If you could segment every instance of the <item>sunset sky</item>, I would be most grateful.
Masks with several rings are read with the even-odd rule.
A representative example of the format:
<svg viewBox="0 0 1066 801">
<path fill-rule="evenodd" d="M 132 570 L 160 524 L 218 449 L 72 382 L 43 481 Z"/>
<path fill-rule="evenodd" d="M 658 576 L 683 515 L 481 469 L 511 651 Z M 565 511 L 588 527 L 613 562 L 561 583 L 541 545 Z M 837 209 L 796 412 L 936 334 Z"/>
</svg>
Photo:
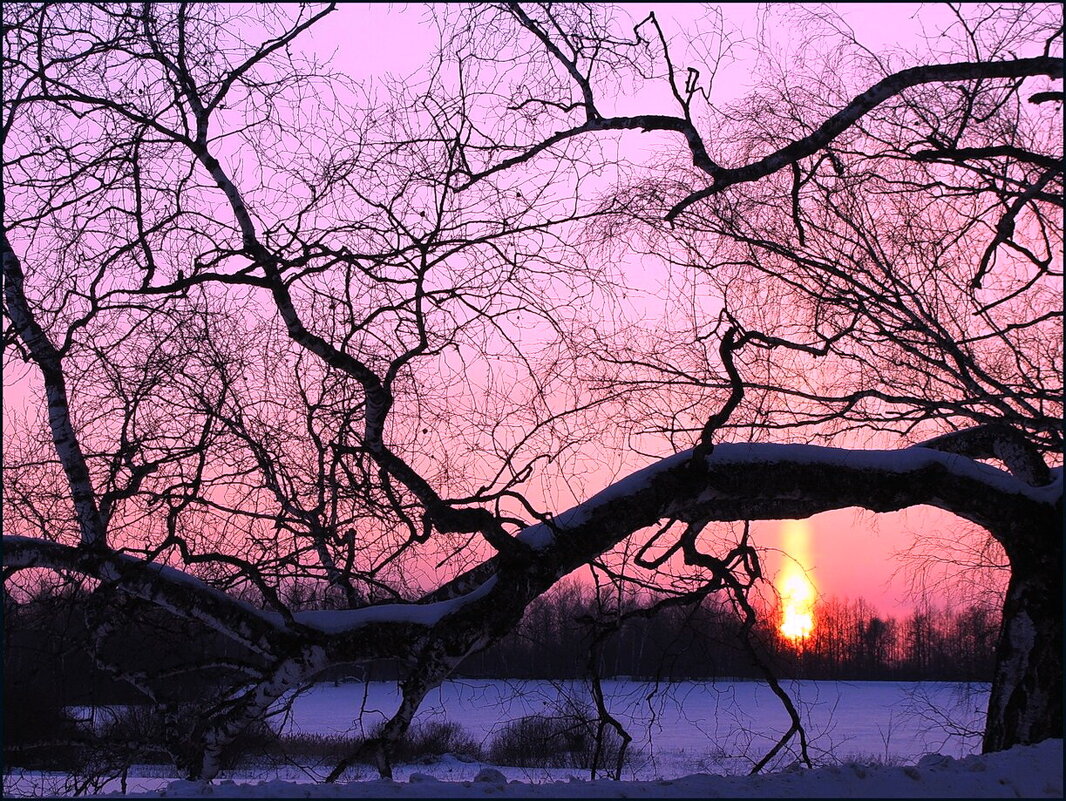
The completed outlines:
<svg viewBox="0 0 1066 801">
<path fill-rule="evenodd" d="M 912 565 L 896 557 L 924 536 L 946 541 L 980 541 L 984 535 L 972 533 L 964 521 L 933 509 L 923 508 L 882 515 L 856 510 L 838 510 L 810 518 L 810 570 L 820 596 L 867 600 L 883 614 L 908 614 L 918 600 L 914 591 L 921 582 Z M 385 72 L 397 77 L 415 74 L 436 46 L 436 32 L 428 22 L 424 8 L 414 4 L 348 4 L 341 7 L 328 24 L 313 29 L 306 42 L 310 50 L 327 55 L 336 50 L 330 65 L 359 79 L 373 82 Z M 876 51 L 922 49 L 923 36 L 937 36 L 940 27 L 954 19 L 948 7 L 905 3 L 845 3 L 832 6 L 852 29 L 858 41 Z M 720 6 L 726 25 L 737 40 L 733 62 L 724 64 L 714 85 L 711 99 L 726 103 L 750 89 L 750 50 L 742 40 L 764 35 L 784 52 L 798 45 L 792 27 L 781 24 L 782 7 L 778 6 L 771 17 L 757 4 L 733 3 Z M 706 12 L 700 4 L 630 4 L 622 8 L 636 23 L 653 9 L 668 34 L 689 31 Z M 758 544 L 768 549 L 766 564 L 769 575 L 776 575 L 783 565 L 778 552 L 784 545 L 786 524 L 770 521 L 752 523 Z M 582 486 L 597 490 L 613 478 L 605 474 L 599 483 L 587 476 Z M 942 603 L 949 601 L 942 589 L 932 589 L 927 600 Z M 646 265 L 632 266 L 635 274 L 647 269 Z M 929 552 L 931 546 L 918 544 L 919 552 Z M 943 570 L 935 569 L 931 578 L 943 575 Z M 623 107 L 631 98 L 618 98 Z"/>
<path fill-rule="evenodd" d="M 864 598 L 883 613 L 896 614 L 908 612 L 918 600 L 913 590 L 919 578 L 911 565 L 895 557 L 918 542 L 918 554 L 941 548 L 946 543 L 980 541 L 963 522 L 944 513 L 920 508 L 887 516 L 844 509 L 819 515 L 809 520 L 809 553 L 804 556 L 819 594 L 825 597 Z M 395 77 L 414 76 L 436 47 L 437 33 L 423 8 L 413 5 L 344 4 L 323 24 L 314 27 L 302 42 L 307 51 L 329 60 L 328 67 L 373 86 L 387 73 Z M 723 103 L 736 99 L 751 87 L 751 60 L 755 39 L 762 38 L 785 57 L 801 43 L 799 28 L 786 23 L 783 15 L 801 13 L 801 9 L 775 9 L 770 14 L 753 4 L 730 4 L 722 7 L 723 23 L 735 44 L 729 58 L 724 59 L 711 91 L 711 100 Z M 896 53 L 893 69 L 911 65 L 903 51 L 924 48 L 924 37 L 937 38 L 939 27 L 953 19 L 947 7 L 922 7 L 917 4 L 841 4 L 834 7 L 861 43 L 876 51 L 890 49 Z M 634 454 L 627 464 L 598 472 L 588 468 L 575 478 L 572 486 L 553 486 L 531 491 L 531 496 L 559 510 L 604 487 L 621 474 L 644 465 L 648 459 Z M 638 21 L 653 7 L 667 34 L 690 31 L 704 12 L 693 4 L 624 5 L 623 11 Z M 775 575 L 783 563 L 775 551 L 786 547 L 785 524 L 771 521 L 752 524 L 758 544 L 766 548 L 768 573 Z M 629 255 L 622 264 L 637 285 L 652 285 L 667 280 L 654 262 Z M 25 379 L 17 370 L 5 375 L 5 408 L 10 416 L 25 396 Z M 615 99 L 620 109 L 656 102 L 652 98 L 622 96 Z M 624 141 L 637 152 L 649 145 L 636 134 Z M 936 589 L 928 600 L 945 603 L 949 596 Z M 866 447 L 893 447 L 896 443 L 869 440 Z M 655 309 L 648 292 L 647 309 Z"/>
<path fill-rule="evenodd" d="M 56 773 L 67 792 L 125 780 L 157 756 L 188 784 L 290 769 L 315 782 L 404 778 L 428 756 L 449 773 L 461 750 L 465 769 L 578 769 L 619 780 L 632 770 L 662 770 L 663 701 L 674 692 L 700 734 L 682 749 L 705 771 L 723 761 L 749 772 L 852 759 L 853 738 L 810 712 L 844 710 L 829 689 L 864 684 L 854 711 L 885 743 L 905 715 L 931 739 L 946 734 L 990 754 L 1061 737 L 1063 444 L 1063 15 L 1060 4 L 184 3 L 12 3 L 3 7 L 1 254 L 4 304 L 2 496 L 4 595 L 19 732 L 16 771 Z M 483 720 L 439 712 L 441 692 L 484 680 L 520 701 L 525 680 L 551 689 L 528 715 L 502 697 Z M 330 685 L 346 698 L 343 726 L 296 727 L 296 698 Z M 923 688 L 950 683 L 961 717 Z M 690 692 L 716 707 L 690 716 Z M 628 695 L 631 723 L 606 684 Z M 530 736 L 560 754 L 534 755 Z"/>
</svg>

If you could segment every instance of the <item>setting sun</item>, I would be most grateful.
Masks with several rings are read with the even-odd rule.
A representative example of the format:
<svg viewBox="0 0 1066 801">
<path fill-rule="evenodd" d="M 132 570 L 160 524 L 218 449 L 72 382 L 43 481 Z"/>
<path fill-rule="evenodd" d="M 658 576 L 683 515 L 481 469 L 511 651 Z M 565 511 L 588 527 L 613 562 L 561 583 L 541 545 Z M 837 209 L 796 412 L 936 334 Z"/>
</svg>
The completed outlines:
<svg viewBox="0 0 1066 801">
<path fill-rule="evenodd" d="M 784 637 L 795 641 L 811 636 L 815 625 L 813 611 L 816 595 L 815 587 L 810 576 L 810 529 L 805 521 L 788 520 L 782 522 L 782 549 L 788 557 L 778 574 L 775 586 L 780 596 L 781 620 L 779 630 Z"/>
<path fill-rule="evenodd" d="M 779 628 L 783 635 L 792 640 L 808 637 L 813 631 L 814 626 L 813 611 L 814 592 L 811 582 L 803 574 L 796 574 L 785 580 L 780 588 L 782 608 L 782 621 Z"/>
</svg>

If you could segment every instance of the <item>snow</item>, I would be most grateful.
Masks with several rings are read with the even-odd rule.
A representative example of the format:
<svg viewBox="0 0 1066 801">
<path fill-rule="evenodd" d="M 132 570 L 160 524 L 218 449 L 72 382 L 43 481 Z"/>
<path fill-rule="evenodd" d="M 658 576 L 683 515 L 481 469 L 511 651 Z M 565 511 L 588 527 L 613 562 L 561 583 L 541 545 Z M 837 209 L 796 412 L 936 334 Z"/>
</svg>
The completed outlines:
<svg viewBox="0 0 1066 801">
<path fill-rule="evenodd" d="M 701 775 L 651 781 L 587 781 L 573 775 L 564 781 L 536 784 L 507 780 L 499 771 L 483 770 L 473 780 L 447 782 L 424 773 L 413 773 L 404 781 L 373 780 L 332 785 L 307 785 L 277 780 L 244 784 L 225 781 L 210 785 L 184 781 L 171 782 L 163 791 L 125 796 L 151 798 L 375 798 L 382 799 L 451 798 L 704 798 L 716 797 L 757 798 L 823 797 L 832 798 L 880 797 L 891 798 L 984 798 L 1007 797 L 1063 798 L 1062 766 L 1063 740 L 1049 740 L 1034 746 L 1020 746 L 1000 753 L 956 759 L 939 755 L 926 755 L 914 765 L 902 767 L 877 767 L 852 763 L 808 770 L 798 768 L 752 777 Z"/>
<path fill-rule="evenodd" d="M 370 766 L 359 766 L 345 776 L 346 784 L 318 785 L 331 766 L 291 765 L 251 767 L 228 773 L 208 787 L 176 780 L 170 767 L 133 766 L 126 785 L 132 797 L 350 797 L 354 798 L 543 797 L 782 797 L 787 796 L 888 797 L 1062 797 L 1062 741 L 986 756 L 975 756 L 988 684 L 798 681 L 785 683 L 807 725 L 814 770 L 799 768 L 794 751 L 774 763 L 766 775 L 750 778 L 746 774 L 788 724 L 780 705 L 762 682 L 731 680 L 661 683 L 622 679 L 603 682 L 608 706 L 631 732 L 633 757 L 620 782 L 590 781 L 588 771 L 572 768 L 522 768 L 493 765 L 453 754 L 395 766 L 395 781 L 379 781 Z M 485 746 L 507 721 L 587 703 L 587 688 L 580 682 L 477 680 L 448 680 L 428 696 L 415 723 L 454 720 Z M 352 681 L 335 685 L 324 682 L 285 700 L 271 723 L 289 733 L 358 734 L 385 720 L 400 702 L 394 683 Z M 62 792 L 64 777 L 24 773 L 4 787 L 9 796 Z M 117 780 L 103 789 L 119 790 Z"/>
<path fill-rule="evenodd" d="M 607 706 L 633 736 L 630 778 L 646 779 L 673 778 L 695 772 L 746 773 L 790 725 L 787 715 L 766 683 L 740 680 L 653 682 L 614 679 L 602 683 Z M 988 697 L 988 685 L 944 682 L 871 682 L 787 681 L 782 683 L 802 713 L 813 755 L 868 756 L 903 762 L 934 750 L 952 756 L 966 756 L 979 746 L 979 738 L 947 733 L 945 722 L 955 731 L 980 731 Z M 551 714 L 576 706 L 593 707 L 587 686 L 579 681 L 465 679 L 445 681 L 426 696 L 414 723 L 454 721 L 484 744 L 508 722 L 532 714 Z M 373 681 L 318 685 L 284 701 L 285 718 L 274 723 L 286 733 L 361 734 L 385 722 L 399 707 L 401 696 L 395 683 Z M 524 769 L 510 777 L 541 781 L 554 775 L 550 769 Z"/>
<path fill-rule="evenodd" d="M 329 634 L 343 633 L 371 623 L 385 622 L 412 623 L 429 627 L 435 624 L 447 615 L 487 594 L 496 585 L 497 577 L 491 577 L 472 591 L 452 599 L 425 604 L 407 604 L 387 603 L 350 610 L 319 610 L 294 613 L 293 618 L 299 623 Z"/>
<path fill-rule="evenodd" d="M 1053 503 L 1062 493 L 1062 469 L 1052 470 L 1052 483 L 1041 487 L 1032 487 L 1004 470 L 966 457 L 922 447 L 913 447 L 900 450 L 859 450 L 800 444 L 750 443 L 724 443 L 715 446 L 707 461 L 713 466 L 720 468 L 726 464 L 778 463 L 807 464 L 813 466 L 834 466 L 888 473 L 910 473 L 936 463 L 955 476 L 981 483 L 999 492 L 1020 495 L 1038 503 Z"/>
<path fill-rule="evenodd" d="M 970 458 L 919 446 L 896 450 L 855 450 L 802 444 L 752 443 L 719 443 L 706 459 L 712 468 L 720 470 L 732 464 L 785 464 L 840 467 L 884 473 L 912 473 L 936 463 L 954 476 L 982 484 L 996 491 L 1021 496 L 1038 503 L 1053 504 L 1063 495 L 1063 467 L 1052 468 L 1050 484 L 1038 487 L 1030 486 L 1008 472 Z M 691 449 L 671 455 L 649 465 L 614 483 L 587 500 L 554 517 L 550 525 L 543 523 L 531 525 L 518 534 L 518 539 L 535 549 L 544 549 L 551 545 L 554 538 L 552 527 L 563 529 L 579 526 L 588 520 L 593 510 L 647 488 L 654 478 L 687 462 L 693 453 Z"/>
<path fill-rule="evenodd" d="M 587 500 L 554 517 L 552 521 L 553 526 L 564 529 L 578 526 L 586 522 L 592 510 L 622 498 L 630 496 L 646 488 L 657 475 L 675 468 L 689 461 L 692 453 L 691 449 L 664 458 L 635 472 L 612 484 Z M 550 527 L 542 522 L 528 527 L 518 534 L 518 539 L 534 549 L 544 549 L 552 543 L 553 535 Z"/>
</svg>

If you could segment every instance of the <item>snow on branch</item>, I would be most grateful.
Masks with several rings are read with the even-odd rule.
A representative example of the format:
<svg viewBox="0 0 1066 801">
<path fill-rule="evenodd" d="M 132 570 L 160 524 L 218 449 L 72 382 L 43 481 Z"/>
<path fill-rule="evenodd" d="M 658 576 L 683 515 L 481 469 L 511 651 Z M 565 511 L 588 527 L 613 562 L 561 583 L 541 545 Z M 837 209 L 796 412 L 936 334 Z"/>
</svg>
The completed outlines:
<svg viewBox="0 0 1066 801">
<path fill-rule="evenodd" d="M 694 463 L 692 450 L 672 455 L 615 483 L 583 503 L 545 522 L 526 528 L 518 538 L 540 552 L 555 546 L 578 549 L 585 558 L 590 554 L 577 544 L 584 538 L 608 547 L 636 530 L 664 518 L 718 520 L 802 518 L 825 511 L 853 506 L 884 513 L 922 504 L 939 507 L 992 530 L 1007 526 L 1016 515 L 1026 513 L 1047 514 L 1062 498 L 1062 469 L 1049 470 L 1049 482 L 1037 487 L 1005 471 L 963 455 L 922 447 L 893 450 L 853 450 L 801 444 L 717 444 L 708 456 Z"/>
<path fill-rule="evenodd" d="M 283 633 L 280 616 L 274 616 L 216 589 L 178 569 L 120 553 L 97 548 L 80 548 L 40 539 L 20 536 L 3 536 L 3 565 L 7 569 L 45 568 L 56 570 L 67 570 L 110 583 L 133 596 L 143 599 L 180 617 L 197 620 L 234 639 L 258 653 L 270 653 L 270 640 Z"/>
<path fill-rule="evenodd" d="M 884 513 L 923 504 L 942 508 L 997 533 L 1010 529 L 1014 519 L 1042 519 L 1054 513 L 1062 498 L 1062 468 L 1048 470 L 1048 481 L 1041 487 L 966 455 L 923 446 L 894 450 L 855 450 L 799 444 L 719 443 L 707 455 L 694 459 L 693 449 L 669 456 L 615 483 L 584 502 L 544 522 L 527 527 L 517 537 L 529 548 L 511 563 L 491 560 L 469 572 L 470 581 L 456 584 L 456 593 L 430 592 L 421 603 L 389 603 L 352 610 L 297 612 L 289 625 L 281 614 L 261 610 L 231 597 L 174 568 L 142 561 L 131 556 L 16 536 L 4 537 L 4 564 L 10 568 L 42 567 L 75 571 L 117 584 L 120 588 L 182 616 L 197 619 L 261 652 L 288 638 L 324 642 L 360 658 L 389 655 L 431 630 L 450 629 L 449 617 L 493 618 L 493 608 L 515 604 L 513 579 L 525 575 L 534 596 L 554 583 L 551 577 L 565 575 L 641 529 L 664 519 L 718 521 L 796 518 L 852 506 Z"/>
<path fill-rule="evenodd" d="M 984 425 L 950 433 L 925 441 L 917 446 L 968 456 L 974 459 L 996 458 L 1003 462 L 1013 475 L 1032 486 L 1043 486 L 1052 482 L 1052 474 L 1038 451 L 1019 431 L 1004 425 Z"/>
<path fill-rule="evenodd" d="M 114 584 L 118 588 L 181 617 L 195 619 L 261 653 L 270 652 L 268 639 L 306 633 L 325 635 L 350 633 L 374 624 L 409 624 L 427 630 L 449 615 L 487 595 L 497 583 L 495 577 L 489 577 L 472 590 L 453 598 L 425 603 L 391 603 L 368 606 L 352 610 L 321 610 L 297 612 L 291 616 L 296 628 L 289 626 L 284 615 L 263 610 L 220 591 L 179 569 L 120 553 L 81 548 L 24 536 L 3 536 L 4 567 L 10 569 L 43 568 L 72 571 Z"/>
<path fill-rule="evenodd" d="M 493 576 L 471 592 L 448 600 L 425 603 L 393 603 L 372 605 L 352 610 L 321 610 L 298 612 L 292 616 L 298 623 L 328 634 L 349 632 L 372 623 L 410 623 L 430 628 L 445 617 L 466 605 L 482 598 L 490 592 L 497 583 Z"/>
</svg>

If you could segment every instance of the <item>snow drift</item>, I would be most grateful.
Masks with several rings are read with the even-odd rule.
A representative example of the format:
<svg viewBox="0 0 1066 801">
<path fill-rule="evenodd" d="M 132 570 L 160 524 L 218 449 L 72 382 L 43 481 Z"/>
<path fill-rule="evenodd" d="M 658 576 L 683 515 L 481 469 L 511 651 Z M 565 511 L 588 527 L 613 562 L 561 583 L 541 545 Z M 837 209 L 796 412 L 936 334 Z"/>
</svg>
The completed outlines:
<svg viewBox="0 0 1066 801">
<path fill-rule="evenodd" d="M 473 781 L 445 782 L 423 773 L 414 773 L 407 782 L 381 780 L 329 785 L 272 781 L 244 784 L 177 781 L 158 792 L 123 796 L 179 798 L 373 798 L 388 799 L 427 798 L 686 798 L 710 797 L 793 798 L 797 797 L 978 798 L 1011 797 L 1063 798 L 1063 741 L 1058 739 L 990 754 L 955 759 L 937 754 L 926 755 L 914 766 L 882 767 L 849 764 L 806 770 L 798 768 L 756 777 L 694 775 L 671 780 L 616 782 L 607 780 L 585 781 L 575 776 L 564 782 L 533 784 L 507 780 L 500 771 L 485 767 Z"/>
</svg>

